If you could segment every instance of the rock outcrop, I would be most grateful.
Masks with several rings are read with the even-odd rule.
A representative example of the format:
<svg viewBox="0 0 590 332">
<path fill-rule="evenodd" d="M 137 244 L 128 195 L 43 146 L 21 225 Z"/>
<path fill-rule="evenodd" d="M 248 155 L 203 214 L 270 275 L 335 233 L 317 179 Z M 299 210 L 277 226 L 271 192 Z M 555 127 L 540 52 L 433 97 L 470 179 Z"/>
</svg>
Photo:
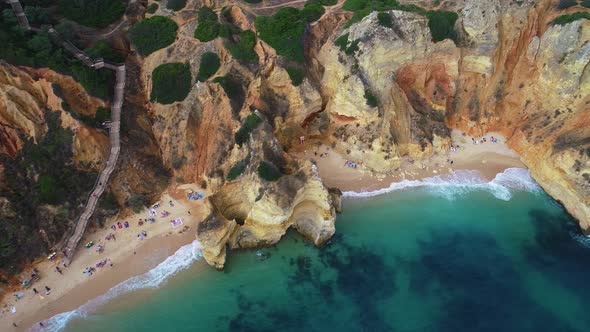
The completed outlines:
<svg viewBox="0 0 590 332">
<path fill-rule="evenodd" d="M 207 200 L 211 215 L 198 226 L 197 237 L 201 243 L 204 257 L 208 263 L 220 269 L 225 265 L 226 247 L 233 249 L 255 248 L 272 245 L 279 241 L 291 226 L 316 245 L 322 245 L 335 233 L 336 210 L 339 206 L 340 192 L 326 189 L 312 164 L 308 161 L 303 162 L 292 160 L 283 154 L 278 140 L 273 137 L 268 124 L 264 124 L 254 134 L 248 145 L 241 148 L 235 146 L 224 167 L 229 170 L 239 163 L 244 166 L 243 173 L 234 180 L 229 181 Z M 260 163 L 271 163 L 283 174 L 276 182 L 263 179 L 259 167 Z"/>
</svg>

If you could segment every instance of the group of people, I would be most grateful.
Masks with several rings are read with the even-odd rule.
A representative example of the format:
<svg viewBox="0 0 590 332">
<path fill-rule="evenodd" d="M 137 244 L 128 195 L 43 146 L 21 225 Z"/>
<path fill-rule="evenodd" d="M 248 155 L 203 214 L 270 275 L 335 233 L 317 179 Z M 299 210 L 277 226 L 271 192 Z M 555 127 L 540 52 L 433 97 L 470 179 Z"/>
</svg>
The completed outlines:
<svg viewBox="0 0 590 332">
<path fill-rule="evenodd" d="M 143 231 L 140 232 L 142 233 L 140 233 L 136 236 L 140 238 L 140 240 L 143 240 L 146 236 L 147 238 L 147 233 L 144 229 Z"/>
<path fill-rule="evenodd" d="M 347 160 L 346 159 L 344 165 L 349 167 L 352 168 L 356 169 L 358 164 L 354 162 Z"/>
<path fill-rule="evenodd" d="M 51 291 L 51 287 L 50 289 L 46 284 L 45 288 L 46 292 L 45 295 L 50 295 Z M 35 295 L 38 295 L 39 293 L 39 291 L 35 288 L 33 288 L 33 291 Z"/>
<path fill-rule="evenodd" d="M 481 139 L 472 137 L 472 143 L 475 144 L 482 144 L 487 142 L 487 138 L 486 137 L 482 137 Z M 498 141 L 498 139 L 493 136 L 490 137 L 490 142 L 495 143 L 499 142 Z"/>
</svg>

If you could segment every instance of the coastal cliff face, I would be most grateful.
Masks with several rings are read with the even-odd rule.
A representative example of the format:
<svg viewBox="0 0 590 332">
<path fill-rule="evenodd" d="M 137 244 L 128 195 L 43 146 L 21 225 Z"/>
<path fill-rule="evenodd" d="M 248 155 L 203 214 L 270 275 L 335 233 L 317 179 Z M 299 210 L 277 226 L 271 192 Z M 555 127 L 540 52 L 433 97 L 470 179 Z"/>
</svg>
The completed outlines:
<svg viewBox="0 0 590 332">
<path fill-rule="evenodd" d="M 395 169 L 404 155 L 419 160 L 449 147 L 449 128 L 461 129 L 470 135 L 478 136 L 490 131 L 501 132 L 508 140 L 508 144 L 518 152 L 534 177 L 548 193 L 561 202 L 586 231 L 590 228 L 590 129 L 590 35 L 590 21 L 581 19 L 565 25 L 550 24 L 560 14 L 551 1 L 519 4 L 503 1 L 468 1 L 449 4 L 444 9 L 457 11 L 460 17 L 455 26 L 458 36 L 456 43 L 449 39 L 433 43 L 426 16 L 400 10 L 386 12 L 392 19 L 393 27 L 380 26 L 376 11 L 346 29 L 335 30 L 330 39 L 347 37 L 347 47 L 357 44 L 357 51 L 349 52 L 329 41 L 321 47 L 317 59 L 323 72 L 319 75 L 330 123 L 337 149 L 378 172 L 389 172 Z M 377 107 L 370 107 L 365 101 L 368 91 L 378 99 Z"/>
<path fill-rule="evenodd" d="M 354 24 L 346 24 L 354 15 L 336 4 L 314 23 L 306 23 L 303 38 L 305 63 L 296 63 L 280 55 L 258 35 L 253 48 L 259 61 L 246 61 L 234 58 L 224 37 L 202 42 L 194 37 L 198 8 L 204 4 L 221 9 L 219 19 L 223 25 L 256 32 L 256 16 L 276 13 L 280 7 L 261 9 L 235 4 L 189 1 L 181 12 L 157 11 L 175 21 L 179 28 L 173 43 L 144 57 L 132 53 L 126 59 L 128 76 L 122 123 L 122 155 L 109 187 L 116 207 L 130 207 L 130 200 L 155 201 L 170 183 L 196 183 L 214 192 L 207 202 L 210 213 L 197 232 L 207 262 L 219 268 L 223 267 L 227 248 L 251 248 L 276 243 L 291 226 L 320 246 L 334 233 L 335 212 L 339 205 L 339 192 L 325 188 L 308 161 L 296 159 L 288 153 L 297 149 L 300 136 L 324 142 L 348 159 L 363 163 L 363 168 L 385 175 L 397 172 L 404 159 L 421 160 L 449 150 L 451 129 L 459 129 L 474 137 L 493 130 L 502 133 L 546 191 L 565 206 L 587 232 L 590 226 L 590 20 L 581 19 L 562 25 L 551 24 L 558 15 L 586 10 L 579 6 L 558 10 L 555 1 L 468 0 L 462 1 L 398 1 L 403 5 L 416 5 L 428 10 L 451 11 L 459 14 L 454 26 L 454 38 L 434 42 L 429 18 L 421 12 L 397 10 L 370 13 Z M 52 150 L 53 132 L 68 137 L 60 163 L 75 171 L 88 172 L 81 183 L 92 183 L 92 173 L 101 169 L 108 146 L 107 134 L 93 120 L 99 107 L 108 107 L 109 103 L 92 97 L 73 79 L 46 69 L 33 69 L 0 63 L 0 152 L 3 170 L 2 214 L 13 219 L 24 206 L 15 209 L 15 190 L 7 181 L 19 168 L 28 169 L 28 155 L 38 146 Z M 166 105 L 150 101 L 153 70 L 163 63 L 188 63 L 192 79 L 186 99 Z M 45 201 L 44 209 L 57 217 L 59 208 L 70 208 L 68 217 L 62 212 L 46 246 L 54 245 L 72 224 L 79 201 L 70 206 Z M 205 51 L 218 54 L 221 66 L 211 78 L 202 82 L 195 80 Z M 263 120 L 243 144 L 236 143 L 236 133 L 253 113 Z M 259 166 L 269 162 L 282 175 L 273 182 L 259 175 Z M 293 66 L 306 69 L 301 84 L 295 85 L 287 69 Z M 19 175 L 30 180 L 30 188 L 38 188 L 38 177 L 44 173 L 34 166 L 32 172 Z M 122 30 L 115 33 L 115 43 L 122 49 L 129 47 Z M 235 83 L 230 95 L 215 79 L 222 77 Z M 144 8 L 138 3 L 129 18 L 140 21 Z M 51 228 L 52 222 L 31 228 L 37 231 Z M 86 189 L 82 188 L 75 194 L 83 198 Z"/>
</svg>

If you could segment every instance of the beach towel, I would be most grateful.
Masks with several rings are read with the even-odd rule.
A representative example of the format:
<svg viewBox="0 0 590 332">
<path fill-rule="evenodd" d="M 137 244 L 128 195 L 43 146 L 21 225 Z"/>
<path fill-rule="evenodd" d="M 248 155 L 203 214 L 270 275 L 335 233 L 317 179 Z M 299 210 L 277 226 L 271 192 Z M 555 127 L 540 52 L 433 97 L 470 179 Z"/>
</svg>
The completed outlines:
<svg viewBox="0 0 590 332">
<path fill-rule="evenodd" d="M 177 218 L 171 221 L 171 223 L 173 228 L 175 228 L 182 225 L 183 223 L 181 218 Z"/>
</svg>

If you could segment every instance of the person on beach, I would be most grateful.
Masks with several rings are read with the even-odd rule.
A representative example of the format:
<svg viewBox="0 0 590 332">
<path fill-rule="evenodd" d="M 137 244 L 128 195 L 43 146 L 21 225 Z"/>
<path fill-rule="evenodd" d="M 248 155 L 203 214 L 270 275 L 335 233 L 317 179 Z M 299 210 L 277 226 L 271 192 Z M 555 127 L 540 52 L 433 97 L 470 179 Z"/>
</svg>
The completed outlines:
<svg viewBox="0 0 590 332">
<path fill-rule="evenodd" d="M 35 289 L 37 288 L 33 288 L 33 290 L 34 294 L 38 294 L 39 292 Z"/>
<path fill-rule="evenodd" d="M 59 267 L 60 266 L 56 266 L 56 271 L 61 274 L 63 274 L 62 271 Z"/>
</svg>

